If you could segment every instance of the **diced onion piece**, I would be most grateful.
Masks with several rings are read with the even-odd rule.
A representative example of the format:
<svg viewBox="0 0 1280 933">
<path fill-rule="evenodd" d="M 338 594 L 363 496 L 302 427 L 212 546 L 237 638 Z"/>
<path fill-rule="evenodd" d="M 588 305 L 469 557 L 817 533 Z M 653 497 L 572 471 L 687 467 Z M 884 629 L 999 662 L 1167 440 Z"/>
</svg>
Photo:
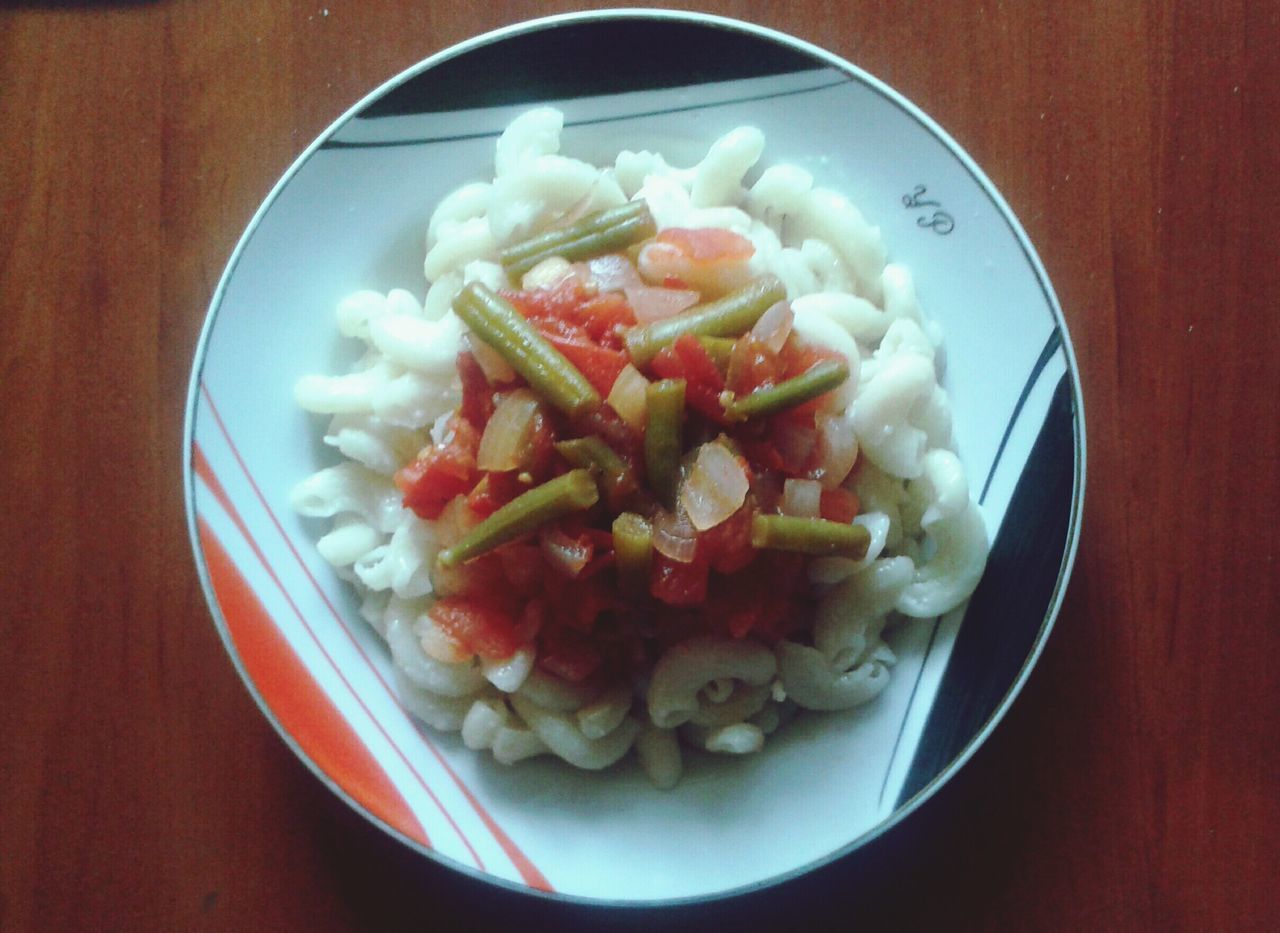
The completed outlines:
<svg viewBox="0 0 1280 933">
<path fill-rule="evenodd" d="M 628 288 L 643 285 L 643 281 L 632 262 L 625 256 L 617 254 L 610 254 L 593 258 L 582 264 L 577 264 L 577 268 L 585 271 L 587 279 L 593 282 L 601 292 L 610 292 L 623 291 Z"/>
<path fill-rule="evenodd" d="M 766 345 L 775 353 L 780 352 L 792 330 L 794 315 L 788 302 L 784 300 L 774 304 L 764 313 L 752 328 L 751 335 Z"/>
<path fill-rule="evenodd" d="M 570 278 L 574 277 L 576 272 L 567 259 L 556 256 L 546 258 L 535 265 L 525 273 L 521 280 L 521 286 L 524 290 L 545 289 L 553 288 Z"/>
<path fill-rule="evenodd" d="M 533 392 L 525 387 L 512 392 L 502 399 L 486 426 L 480 442 L 477 454 L 477 467 L 486 471 L 507 471 L 521 467 L 523 458 L 527 452 L 539 403 Z"/>
<path fill-rule="evenodd" d="M 660 553 L 672 560 L 681 563 L 690 563 L 694 560 L 697 545 L 696 530 L 686 515 L 660 510 L 653 521 L 653 547 Z"/>
<path fill-rule="evenodd" d="M 646 423 L 646 392 L 649 382 L 632 364 L 627 363 L 617 377 L 607 398 L 607 402 L 630 427 L 638 431 L 643 431 Z"/>
<path fill-rule="evenodd" d="M 501 355 L 486 343 L 478 338 L 473 334 L 468 334 L 466 338 L 470 350 L 477 363 L 480 367 L 490 385 L 512 382 L 516 376 L 515 371 Z"/>
<path fill-rule="evenodd" d="M 671 317 L 684 311 L 698 303 L 700 296 L 698 291 L 641 285 L 631 285 L 623 290 L 639 324 L 645 324 Z"/>
<path fill-rule="evenodd" d="M 812 480 L 787 478 L 785 482 L 782 503 L 782 510 L 784 514 L 797 517 L 816 518 L 820 516 L 822 486 L 819 482 Z"/>
<path fill-rule="evenodd" d="M 820 414 L 817 419 L 818 431 L 817 447 L 818 451 L 817 478 L 825 488 L 836 488 L 847 478 L 855 463 L 859 452 L 858 443 L 851 419 L 840 415 Z"/>
<path fill-rule="evenodd" d="M 542 532 L 540 544 L 542 555 L 552 568 L 571 578 L 576 578 L 592 558 L 594 549 L 589 540 L 572 538 L 556 526 Z"/>
<path fill-rule="evenodd" d="M 691 470 L 680 491 L 680 501 L 694 527 L 700 531 L 705 531 L 725 521 L 742 506 L 749 488 L 749 480 L 739 460 L 727 447 L 717 442 L 709 442 L 701 447 Z"/>
</svg>

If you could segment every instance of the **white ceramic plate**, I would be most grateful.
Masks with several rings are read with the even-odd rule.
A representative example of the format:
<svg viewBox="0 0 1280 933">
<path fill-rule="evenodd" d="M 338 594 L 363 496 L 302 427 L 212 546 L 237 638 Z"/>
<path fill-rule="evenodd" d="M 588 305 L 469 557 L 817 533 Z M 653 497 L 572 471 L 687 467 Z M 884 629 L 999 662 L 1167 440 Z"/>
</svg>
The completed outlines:
<svg viewBox="0 0 1280 933">
<path fill-rule="evenodd" d="M 196 559 L 215 621 L 246 684 L 286 741 L 338 795 L 387 831 L 448 866 L 513 888 L 610 903 L 654 903 L 719 896 L 786 879 L 862 845 L 921 803 L 966 760 L 1008 708 L 1040 651 L 1062 599 L 1078 536 L 1084 486 L 1084 424 L 1078 378 L 1066 328 L 1044 270 L 1008 206 L 965 152 L 916 106 L 854 66 L 803 42 L 746 24 L 689 14 L 618 12 L 556 17 L 493 32 L 431 57 L 367 96 L 314 142 L 282 178 L 250 223 L 219 284 L 195 358 L 185 435 L 187 505 Z M 566 113 L 563 151 L 599 163 L 623 148 L 657 148 L 678 164 L 694 162 L 715 138 L 735 125 L 754 124 L 767 133 L 766 162 L 795 162 L 851 197 L 882 231 L 891 259 L 911 266 L 925 313 L 946 328 L 946 384 L 954 402 L 956 440 L 994 544 L 987 572 L 966 612 L 898 629 L 890 641 L 900 659 L 890 687 L 872 704 L 843 714 L 807 715 L 771 739 L 764 754 L 742 758 L 692 757 L 675 791 L 656 791 L 632 762 L 598 775 L 540 758 L 509 769 L 417 724 L 397 702 L 385 645 L 358 617 L 351 593 L 314 550 L 317 529 L 290 512 L 287 495 L 295 482 L 332 459 L 313 420 L 295 407 L 291 388 L 303 373 L 339 371 L 349 359 L 334 330 L 332 311 L 340 297 L 359 288 L 424 290 L 421 267 L 425 223 L 435 202 L 460 183 L 490 174 L 493 143 L 510 119 L 532 104 L 551 103 Z"/>
</svg>

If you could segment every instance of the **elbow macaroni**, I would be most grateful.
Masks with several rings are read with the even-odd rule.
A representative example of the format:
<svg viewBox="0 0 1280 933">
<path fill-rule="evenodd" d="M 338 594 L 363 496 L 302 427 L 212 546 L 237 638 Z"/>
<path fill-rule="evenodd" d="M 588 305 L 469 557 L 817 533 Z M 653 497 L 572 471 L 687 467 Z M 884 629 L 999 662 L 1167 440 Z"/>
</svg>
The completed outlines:
<svg viewBox="0 0 1280 933">
<path fill-rule="evenodd" d="M 561 153 L 562 113 L 543 106 L 514 119 L 495 144 L 493 180 L 465 183 L 441 200 L 426 225 L 423 302 L 404 289 L 354 292 L 337 305 L 337 330 L 363 346 L 365 354 L 347 375 L 305 375 L 294 388 L 303 409 L 331 417 L 323 441 L 346 459 L 299 482 L 290 499 L 300 515 L 332 521 L 317 543 L 320 555 L 361 594 L 360 614 L 386 641 L 404 707 L 432 728 L 460 732 L 463 743 L 506 764 L 547 753 L 587 770 L 608 767 L 632 749 L 655 786 L 672 788 L 684 769 L 679 742 L 724 755 L 752 753 L 798 709 L 838 710 L 870 701 L 885 689 L 895 657 L 881 635 L 899 617 L 934 617 L 967 599 L 978 582 L 988 553 L 985 527 L 951 443 L 951 404 L 939 381 L 943 357 L 937 328 L 924 319 L 910 270 L 887 260 L 880 233 L 845 196 L 816 184 L 811 173 L 791 164 L 757 169 L 766 141 L 757 128 L 739 127 L 716 140 L 697 164 L 679 169 L 655 151 L 624 151 L 602 169 Z M 433 525 L 404 508 L 391 476 L 440 435 L 462 395 L 454 361 L 469 336 L 450 306 L 465 283 L 481 282 L 493 290 L 535 286 L 539 277 L 564 275 L 569 263 L 555 261 L 513 283 L 497 260 L 504 245 L 631 199 L 644 199 L 659 227 L 721 227 L 746 236 L 755 247 L 747 272 L 778 275 L 787 290 L 797 336 L 843 355 L 852 374 L 827 408 L 851 423 L 862 463 L 845 485 L 862 501 L 855 523 L 868 529 L 872 543 L 863 559 L 815 558 L 807 570 L 821 594 L 810 634 L 768 645 L 747 639 L 698 635 L 667 648 L 640 683 L 571 683 L 540 669 L 533 643 L 500 662 L 471 656 L 427 615 L 433 596 L 430 570 L 440 545 Z"/>
</svg>

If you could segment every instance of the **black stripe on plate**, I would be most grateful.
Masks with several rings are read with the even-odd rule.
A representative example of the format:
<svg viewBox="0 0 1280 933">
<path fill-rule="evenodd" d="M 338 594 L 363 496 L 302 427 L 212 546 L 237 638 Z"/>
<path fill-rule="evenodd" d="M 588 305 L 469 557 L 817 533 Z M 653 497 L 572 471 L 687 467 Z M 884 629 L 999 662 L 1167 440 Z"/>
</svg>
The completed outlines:
<svg viewBox="0 0 1280 933">
<path fill-rule="evenodd" d="M 817 63 L 811 56 L 755 36 L 721 28 L 712 35 L 707 24 L 625 19 L 577 23 L 521 34 L 517 55 L 508 42 L 493 42 L 446 60 L 398 86 L 367 106 L 358 117 L 371 118 L 464 110 L 648 90 L 751 78 L 813 69 Z"/>
<path fill-rule="evenodd" d="M 1016 487 L 990 555 L 983 578 L 970 601 L 951 656 L 897 804 L 899 808 L 945 769 L 982 729 L 1016 681 L 1046 621 L 1045 614 L 1059 576 L 1068 539 L 1075 465 L 1071 384 L 1069 372 L 1062 377 L 1054 393 L 1046 418 Z"/>
<path fill-rule="evenodd" d="M 851 79 L 842 76 L 835 80 L 813 86 L 763 93 L 749 96 L 678 106 L 665 107 L 659 110 L 638 111 L 585 119 L 565 121 L 564 127 L 592 126 L 614 122 L 717 108 L 812 93 L 850 83 Z M 496 138 L 502 130 L 491 129 L 471 133 L 443 136 L 382 140 L 351 141 L 331 139 L 321 144 L 320 149 L 369 149 L 402 147 L 455 142 L 481 138 Z"/>
<path fill-rule="evenodd" d="M 998 447 L 987 477 L 978 499 L 979 505 L 984 503 L 995 473 L 1014 427 L 1032 389 L 1053 356 L 1062 345 L 1062 335 L 1060 329 L 1055 327 L 1026 381 L 1008 422 Z"/>
</svg>

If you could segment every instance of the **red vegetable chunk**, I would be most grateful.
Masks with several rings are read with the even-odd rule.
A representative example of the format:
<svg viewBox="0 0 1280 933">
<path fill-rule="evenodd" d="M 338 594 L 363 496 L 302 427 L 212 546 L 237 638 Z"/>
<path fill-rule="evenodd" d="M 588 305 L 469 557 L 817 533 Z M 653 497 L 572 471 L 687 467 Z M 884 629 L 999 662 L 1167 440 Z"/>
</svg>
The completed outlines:
<svg viewBox="0 0 1280 933">
<path fill-rule="evenodd" d="M 424 519 L 436 519 L 449 501 L 457 496 L 468 493 L 477 481 L 476 454 L 479 443 L 479 434 L 468 420 L 456 414 L 448 422 L 445 436 L 441 443 L 420 453 L 419 457 L 396 473 L 394 479 L 397 486 L 404 494 L 403 504 Z"/>
<path fill-rule="evenodd" d="M 656 551 L 653 555 L 650 586 L 652 596 L 670 606 L 679 607 L 695 607 L 701 605 L 706 599 L 710 565 L 706 558 L 699 554 L 690 563 L 680 563 Z"/>
<path fill-rule="evenodd" d="M 820 506 L 820 518 L 849 524 L 858 514 L 860 507 L 860 501 L 855 494 L 842 488 L 824 489 L 821 495 Z"/>
<path fill-rule="evenodd" d="M 458 641 L 464 648 L 486 659 L 499 660 L 511 657 L 521 646 L 522 642 L 517 632 L 514 614 L 493 602 L 474 597 L 446 597 L 435 602 L 428 611 L 428 615 L 443 632 Z"/>
<path fill-rule="evenodd" d="M 570 682 L 579 683 L 591 676 L 601 665 L 603 658 L 595 646 L 584 636 L 572 630 L 556 629 L 544 633 L 539 640 L 537 667 Z"/>
</svg>

